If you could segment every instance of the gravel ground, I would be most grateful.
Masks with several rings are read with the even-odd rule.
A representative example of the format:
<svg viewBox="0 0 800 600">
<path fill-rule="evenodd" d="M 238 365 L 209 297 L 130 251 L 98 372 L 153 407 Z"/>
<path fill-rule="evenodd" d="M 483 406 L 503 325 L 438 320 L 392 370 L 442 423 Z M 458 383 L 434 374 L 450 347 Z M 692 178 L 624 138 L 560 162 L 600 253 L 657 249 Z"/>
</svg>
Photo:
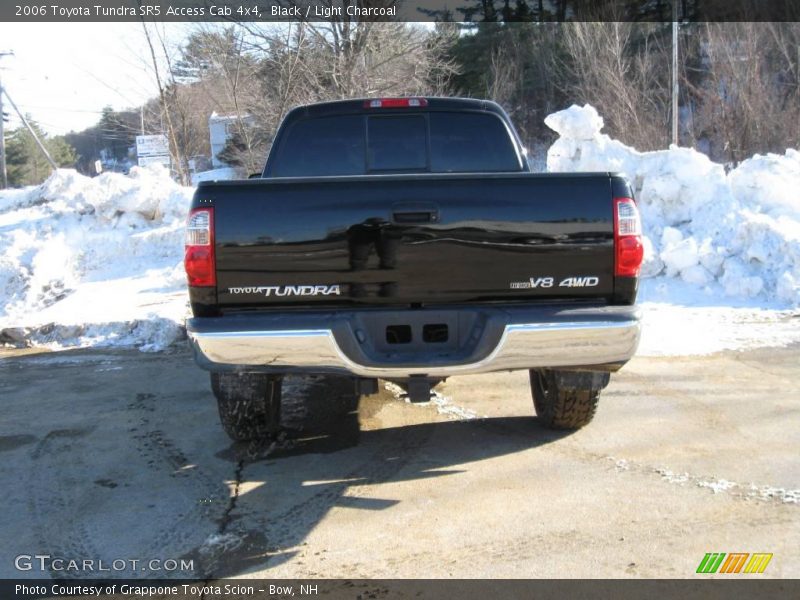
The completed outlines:
<svg viewBox="0 0 800 600">
<path fill-rule="evenodd" d="M 441 385 L 435 401 L 422 406 L 405 403 L 390 385 L 356 405 L 340 382 L 298 378 L 286 382 L 285 433 L 273 444 L 232 445 L 221 430 L 206 374 L 195 367 L 187 351 L 147 355 L 132 351 L 5 352 L 0 362 L 0 391 L 5 412 L 0 427 L 0 484 L 14 517 L 0 520 L 0 577 L 91 577 L 98 572 L 49 569 L 14 570 L 14 558 L 21 554 L 45 554 L 66 559 L 125 560 L 125 567 L 109 574 L 122 577 L 219 576 L 262 577 L 559 577 L 691 577 L 706 552 L 770 552 L 775 555 L 762 577 L 800 577 L 800 410 L 797 393 L 800 348 L 793 347 L 682 358 L 637 358 L 611 379 L 594 422 L 579 432 L 563 435 L 544 430 L 533 416 L 526 372 L 454 378 Z M 191 562 L 193 569 L 167 571 L 166 559 Z M 160 571 L 149 564 L 150 559 L 162 560 Z"/>
</svg>

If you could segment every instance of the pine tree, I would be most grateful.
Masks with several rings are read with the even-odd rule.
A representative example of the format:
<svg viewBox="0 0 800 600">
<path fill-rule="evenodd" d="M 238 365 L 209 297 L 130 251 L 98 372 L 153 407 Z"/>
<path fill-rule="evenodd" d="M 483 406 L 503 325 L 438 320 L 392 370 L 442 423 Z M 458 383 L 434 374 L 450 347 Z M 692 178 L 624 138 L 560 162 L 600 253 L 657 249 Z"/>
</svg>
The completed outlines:
<svg viewBox="0 0 800 600">
<path fill-rule="evenodd" d="M 37 145 L 33 137 L 24 126 L 9 132 L 6 144 L 6 159 L 9 184 L 15 186 L 35 185 L 44 181 L 52 173 L 52 168 Z M 66 141 L 63 136 L 49 138 L 34 121 L 27 117 L 31 127 L 45 146 L 56 164 L 61 167 L 70 167 L 74 166 L 76 159 L 75 151 Z"/>
<path fill-rule="evenodd" d="M 137 111 L 116 111 L 110 106 L 105 106 L 97 126 L 104 148 L 110 152 L 110 156 L 120 161 L 127 157 L 129 148 L 135 145 L 135 139 L 139 129 L 139 115 Z"/>
</svg>

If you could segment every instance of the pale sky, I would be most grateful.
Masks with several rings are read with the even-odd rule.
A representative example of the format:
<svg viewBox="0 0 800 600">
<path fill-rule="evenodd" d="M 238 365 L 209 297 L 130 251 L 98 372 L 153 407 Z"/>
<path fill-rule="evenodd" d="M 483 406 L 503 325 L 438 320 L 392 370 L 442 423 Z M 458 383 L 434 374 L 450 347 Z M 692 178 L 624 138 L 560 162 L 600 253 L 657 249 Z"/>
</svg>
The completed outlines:
<svg viewBox="0 0 800 600">
<path fill-rule="evenodd" d="M 62 134 L 72 130 L 79 131 L 96 123 L 103 107 L 109 105 L 119 110 L 136 106 L 158 94 L 149 52 L 140 23 L 0 23 L 0 53 L 13 50 L 16 55 L 0 58 L 0 77 L 10 96 L 24 113 L 29 113 L 49 134 Z M 170 48 L 178 46 L 192 24 L 161 23 L 156 25 Z M 19 120 L 4 99 L 4 111 L 12 114 L 11 127 L 18 126 Z"/>
<path fill-rule="evenodd" d="M 110 105 L 117 110 L 135 107 L 158 94 L 151 58 L 141 23 L 14 23 L 0 22 L 0 52 L 14 51 L 15 55 L 0 58 L 0 77 L 9 94 L 24 114 L 29 114 L 47 133 L 56 135 L 84 129 L 96 123 L 103 107 Z M 149 23 L 149 28 L 158 52 L 161 44 L 156 35 L 160 35 L 173 56 L 192 28 L 203 25 L 198 23 Z M 11 113 L 10 129 L 21 124 L 8 103 L 4 101 L 4 111 Z M 418 23 L 424 27 L 432 27 L 431 23 Z"/>
</svg>

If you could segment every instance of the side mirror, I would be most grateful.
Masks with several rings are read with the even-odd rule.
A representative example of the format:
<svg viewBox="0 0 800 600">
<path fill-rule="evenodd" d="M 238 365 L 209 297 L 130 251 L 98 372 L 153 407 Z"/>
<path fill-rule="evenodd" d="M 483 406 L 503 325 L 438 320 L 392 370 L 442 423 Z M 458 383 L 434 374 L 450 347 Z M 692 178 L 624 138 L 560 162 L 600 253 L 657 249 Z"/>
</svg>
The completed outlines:
<svg viewBox="0 0 800 600">
<path fill-rule="evenodd" d="M 258 172 L 260 173 L 253 173 L 248 176 L 248 179 L 253 179 L 260 178 L 262 177 L 262 173 Z"/>
</svg>

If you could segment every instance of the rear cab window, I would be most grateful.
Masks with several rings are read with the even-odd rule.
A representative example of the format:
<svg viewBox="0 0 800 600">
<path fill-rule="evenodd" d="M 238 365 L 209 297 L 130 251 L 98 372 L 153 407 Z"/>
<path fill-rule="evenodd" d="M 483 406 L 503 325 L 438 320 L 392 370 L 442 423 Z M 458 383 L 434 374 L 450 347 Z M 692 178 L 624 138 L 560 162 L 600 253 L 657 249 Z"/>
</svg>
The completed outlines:
<svg viewBox="0 0 800 600">
<path fill-rule="evenodd" d="M 351 114 L 302 118 L 292 123 L 279 135 L 267 169 L 267 177 L 300 177 L 408 173 L 518 172 L 523 169 L 514 139 L 504 121 L 497 114 L 477 111 L 428 111 L 382 114 Z"/>
<path fill-rule="evenodd" d="M 302 177 L 346 175 L 360 175 L 365 173 L 365 137 L 363 133 L 363 117 L 356 115 L 339 115 L 299 120 L 292 124 L 286 134 L 282 136 L 272 164 L 272 176 L 281 177 Z"/>
<path fill-rule="evenodd" d="M 368 172 L 385 171 L 423 171 L 428 169 L 427 125 L 425 116 L 411 115 L 366 116 L 366 125 L 368 154 L 367 167 Z"/>
</svg>

